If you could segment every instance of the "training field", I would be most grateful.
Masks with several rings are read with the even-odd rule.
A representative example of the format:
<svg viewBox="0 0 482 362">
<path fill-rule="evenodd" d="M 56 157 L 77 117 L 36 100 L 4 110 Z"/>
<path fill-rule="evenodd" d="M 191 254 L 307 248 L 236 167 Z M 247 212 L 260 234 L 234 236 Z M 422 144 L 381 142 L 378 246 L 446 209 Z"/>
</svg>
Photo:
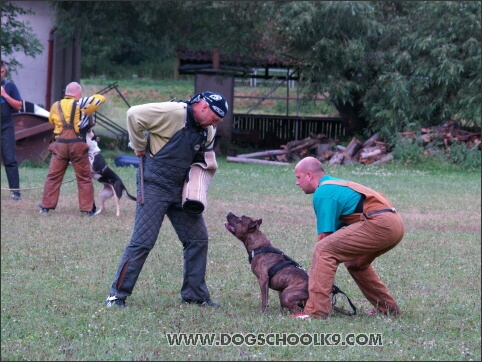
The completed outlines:
<svg viewBox="0 0 482 362">
<path fill-rule="evenodd" d="M 315 218 L 311 204 L 311 195 L 306 195 L 295 185 L 294 166 L 279 166 L 231 163 L 220 157 L 218 171 L 211 184 L 205 218 L 210 234 L 207 274 L 207 281 L 213 300 L 221 304 L 221 308 L 213 309 L 181 304 L 179 293 L 182 281 L 182 247 L 166 217 L 157 242 L 148 258 L 126 309 L 104 309 L 104 303 L 121 255 L 133 229 L 135 203 L 124 196 L 121 200 L 121 216 L 116 218 L 114 200 L 108 200 L 104 214 L 93 217 L 81 216 L 78 208 L 77 191 L 72 168 L 67 171 L 57 209 L 45 215 L 37 213 L 47 168 L 20 168 L 22 200 L 15 202 L 11 198 L 3 166 L 1 178 L 1 360 L 113 361 L 266 360 L 406 360 L 478 361 L 481 356 L 481 172 L 425 171 L 391 165 L 379 166 L 347 166 L 327 168 L 330 175 L 358 182 L 387 194 L 407 224 L 405 237 L 397 247 L 373 263 L 404 313 L 399 317 L 367 316 L 363 312 L 371 308 L 341 264 L 335 282 L 353 301 L 359 312 L 354 318 L 335 313 L 327 320 L 292 320 L 287 311 L 280 311 L 277 293 L 271 290 L 266 314 L 260 314 L 260 294 L 257 280 L 250 270 L 247 254 L 242 244 L 223 227 L 226 215 L 229 211 L 263 219 L 261 229 L 279 249 L 308 269 L 311 262 L 311 252 L 316 239 Z M 131 194 L 135 194 L 135 168 L 117 168 L 111 165 L 123 180 Z M 348 307 L 341 297 L 336 305 Z M 96 194 L 101 186 L 95 181 Z"/>
</svg>

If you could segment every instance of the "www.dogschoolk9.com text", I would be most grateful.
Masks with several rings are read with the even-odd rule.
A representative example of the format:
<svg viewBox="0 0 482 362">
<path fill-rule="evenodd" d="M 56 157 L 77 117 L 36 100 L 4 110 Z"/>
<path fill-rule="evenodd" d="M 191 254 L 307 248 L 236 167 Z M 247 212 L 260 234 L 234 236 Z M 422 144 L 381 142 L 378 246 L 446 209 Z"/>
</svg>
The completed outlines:
<svg viewBox="0 0 482 362">
<path fill-rule="evenodd" d="M 170 346 L 193 346 L 197 345 L 202 346 L 239 346 L 243 345 L 248 346 L 305 346 L 383 346 L 382 333 L 349 333 L 345 334 L 337 333 L 241 333 L 166 333 L 167 341 Z"/>
</svg>

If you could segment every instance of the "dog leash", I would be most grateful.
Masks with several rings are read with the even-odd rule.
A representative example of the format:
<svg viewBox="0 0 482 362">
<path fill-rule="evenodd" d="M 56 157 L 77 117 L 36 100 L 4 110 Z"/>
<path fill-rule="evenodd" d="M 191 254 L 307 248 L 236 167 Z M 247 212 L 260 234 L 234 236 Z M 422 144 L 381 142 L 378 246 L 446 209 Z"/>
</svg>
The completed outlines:
<svg viewBox="0 0 482 362">
<path fill-rule="evenodd" d="M 138 202 L 140 205 L 144 205 L 144 169 L 143 164 L 144 156 L 140 156 L 139 158 L 139 162 L 140 180 L 140 194 L 138 198 Z"/>
<path fill-rule="evenodd" d="M 42 189 L 44 188 L 44 185 L 42 185 L 42 186 L 26 188 L 1 188 L 1 190 L 10 191 L 23 191 L 27 190 Z M 62 184 L 64 184 L 72 182 L 76 180 L 75 178 L 67 181 L 63 181 Z"/>
<path fill-rule="evenodd" d="M 352 316 L 356 315 L 356 308 L 348 296 L 335 285 L 333 285 L 332 294 L 332 305 L 334 310 L 340 313 L 344 314 L 348 316 Z M 336 295 L 340 293 L 344 295 L 353 311 L 354 312 L 351 312 L 342 308 L 338 307 L 336 307 Z"/>
</svg>

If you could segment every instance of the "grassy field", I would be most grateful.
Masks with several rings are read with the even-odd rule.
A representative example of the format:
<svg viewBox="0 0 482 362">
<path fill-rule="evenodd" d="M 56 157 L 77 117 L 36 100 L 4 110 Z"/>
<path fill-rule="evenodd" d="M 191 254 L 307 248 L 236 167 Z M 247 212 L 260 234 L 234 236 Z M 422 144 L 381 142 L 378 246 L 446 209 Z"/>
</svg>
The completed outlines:
<svg viewBox="0 0 482 362">
<path fill-rule="evenodd" d="M 265 314 L 260 315 L 260 294 L 256 279 L 250 270 L 245 249 L 223 226 L 228 211 L 263 219 L 262 229 L 275 245 L 306 268 L 310 267 L 311 253 L 316 237 L 315 219 L 311 205 L 311 196 L 303 194 L 295 185 L 293 167 L 231 163 L 220 157 L 219 170 L 210 186 L 209 203 L 205 216 L 210 233 L 207 280 L 213 299 L 223 306 L 217 310 L 181 304 L 179 295 L 182 279 L 182 248 L 169 222 L 165 221 L 157 242 L 147 261 L 125 310 L 104 308 L 104 303 L 121 254 L 132 233 L 135 203 L 125 198 L 121 199 L 122 215 L 116 218 L 113 200 L 108 201 L 105 213 L 91 218 L 79 215 L 75 185 L 72 169 L 68 169 L 57 209 L 46 215 L 37 213 L 47 168 L 20 168 L 22 201 L 14 202 L 8 190 L 3 165 L 1 176 L 1 360 L 116 361 L 187 360 L 404 360 L 479 361 L 481 357 L 481 173 L 426 171 L 388 165 L 383 167 L 350 166 L 328 169 L 331 175 L 356 181 L 388 194 L 406 223 L 406 236 L 396 248 L 375 261 L 374 265 L 403 310 L 401 317 L 367 316 L 362 313 L 370 307 L 342 265 L 337 271 L 336 284 L 351 297 L 360 313 L 352 318 L 336 313 L 327 320 L 304 321 L 289 319 L 287 311 L 280 311 L 277 294 L 270 290 L 270 304 Z M 234 342 L 228 345 L 183 344 L 169 345 L 173 333 L 203 333 Z M 135 192 L 135 168 L 115 168 L 131 193 Z M 287 341 L 288 346 L 266 344 L 249 336 L 267 337 L 270 332 Z M 374 336 L 377 345 L 363 345 L 365 336 Z M 320 345 L 321 337 L 333 334 L 325 342 L 340 342 L 336 345 Z M 345 337 L 357 336 L 359 344 L 347 345 Z M 312 341 L 311 345 L 295 344 L 297 336 Z"/>
</svg>

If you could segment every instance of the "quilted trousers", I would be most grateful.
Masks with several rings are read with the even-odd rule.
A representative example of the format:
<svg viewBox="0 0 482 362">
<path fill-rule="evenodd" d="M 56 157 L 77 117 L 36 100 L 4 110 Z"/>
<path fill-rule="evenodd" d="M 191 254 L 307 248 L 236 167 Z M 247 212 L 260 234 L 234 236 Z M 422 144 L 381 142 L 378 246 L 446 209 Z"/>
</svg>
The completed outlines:
<svg viewBox="0 0 482 362">
<path fill-rule="evenodd" d="M 124 299 L 131 294 L 133 290 L 147 257 L 157 241 L 163 220 L 166 214 L 174 228 L 183 247 L 183 281 L 181 289 L 181 297 L 187 300 L 208 301 L 210 297 L 205 280 L 208 245 L 208 232 L 202 215 L 189 214 L 183 211 L 180 202 L 167 201 L 163 194 L 164 190 L 155 183 L 145 182 L 144 187 L 144 205 L 137 205 L 134 231 L 130 242 L 126 247 L 122 256 L 110 290 L 110 295 L 115 295 L 120 299 Z"/>
</svg>

